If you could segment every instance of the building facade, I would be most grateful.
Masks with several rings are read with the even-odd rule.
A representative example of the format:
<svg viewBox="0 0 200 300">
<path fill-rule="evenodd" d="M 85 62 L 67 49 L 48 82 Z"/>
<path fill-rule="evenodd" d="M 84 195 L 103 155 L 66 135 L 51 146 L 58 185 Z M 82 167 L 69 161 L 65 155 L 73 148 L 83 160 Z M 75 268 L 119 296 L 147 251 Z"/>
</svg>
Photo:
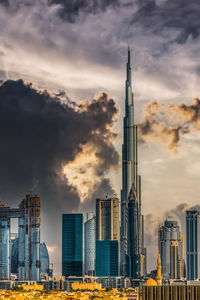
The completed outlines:
<svg viewBox="0 0 200 300">
<path fill-rule="evenodd" d="M 118 266 L 119 268 L 118 259 L 119 255 L 118 251 L 119 251 L 118 241 L 116 240 L 97 240 L 96 243 L 96 276 L 101 277 L 106 277 L 104 276 L 113 277 L 111 276 L 116 277 L 118 276 Z"/>
<path fill-rule="evenodd" d="M 96 238 L 96 218 L 95 216 L 91 216 L 93 217 L 87 219 L 87 220 L 84 224 L 84 245 L 85 245 L 84 249 L 85 253 L 84 260 L 85 265 L 84 266 L 85 274 L 90 276 L 94 276 L 95 274 L 95 258 Z"/>
<path fill-rule="evenodd" d="M 70 276 L 82 276 L 83 272 L 83 215 L 81 214 L 63 214 L 62 219 L 62 275 L 67 277 Z"/>
<path fill-rule="evenodd" d="M 166 220 L 163 226 L 160 227 L 158 233 L 159 247 L 159 251 L 161 256 L 162 270 L 162 275 L 164 279 L 174 278 L 175 275 L 177 280 L 178 276 L 178 261 L 184 258 L 183 250 L 184 248 L 182 244 L 182 236 L 177 221 L 171 220 Z"/>
<path fill-rule="evenodd" d="M 186 247 L 187 267 L 187 279 L 189 280 L 193 280 L 200 279 L 200 236 L 199 238 L 200 232 L 200 211 L 196 210 L 189 210 L 187 211 L 186 212 Z"/>
<path fill-rule="evenodd" d="M 141 212 L 141 178 L 138 174 L 138 161 L 137 138 L 137 126 L 134 121 L 134 105 L 132 87 L 131 71 L 130 50 L 128 47 L 127 76 L 125 94 L 125 113 L 123 129 L 122 162 L 122 179 L 121 202 L 121 213 L 120 246 L 120 272 L 122 276 L 128 276 L 136 279 L 145 276 L 146 268 L 146 258 L 144 246 L 143 221 L 143 216 Z M 133 212 L 133 219 L 128 218 Z M 132 241 L 128 240 L 132 235 Z M 131 197 L 131 203 L 128 202 Z M 136 244 L 132 247 L 133 242 Z M 128 224 L 130 220 L 132 224 Z"/>
<path fill-rule="evenodd" d="M 40 268 L 40 273 L 43 274 L 49 274 L 49 255 L 48 250 L 45 243 L 41 243 L 40 246 L 40 263 L 41 261 Z"/>
<path fill-rule="evenodd" d="M 119 198 L 106 198 L 104 199 L 96 199 L 96 265 L 96 276 L 119 276 L 119 243 L 120 237 L 119 214 Z"/>
<path fill-rule="evenodd" d="M 31 193 L 27 195 L 25 199 L 20 202 L 19 208 L 14 208 L 6 207 L 1 204 L 0 207 L 0 245 L 1 243 L 0 252 L 0 275 L 1 279 L 9 279 L 10 277 L 10 220 L 12 218 L 18 218 L 18 276 L 19 280 L 31 280 L 40 281 L 40 254 L 39 250 L 40 240 L 40 197 L 36 195 L 32 195 Z"/>
<path fill-rule="evenodd" d="M 119 199 L 117 198 L 105 198 L 103 199 L 96 199 L 96 239 L 99 240 L 120 240 L 120 236 L 119 215 Z"/>
</svg>

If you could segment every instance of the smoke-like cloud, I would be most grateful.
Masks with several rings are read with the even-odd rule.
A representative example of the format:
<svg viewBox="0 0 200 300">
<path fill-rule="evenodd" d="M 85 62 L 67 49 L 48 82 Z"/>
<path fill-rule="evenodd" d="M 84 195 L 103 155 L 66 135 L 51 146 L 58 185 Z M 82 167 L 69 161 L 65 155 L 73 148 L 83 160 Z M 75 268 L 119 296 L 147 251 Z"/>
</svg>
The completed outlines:
<svg viewBox="0 0 200 300">
<path fill-rule="evenodd" d="M 194 98 L 192 104 L 180 104 L 176 103 L 166 104 L 160 103 L 156 101 L 151 101 L 153 102 L 147 104 L 144 111 L 145 116 L 143 121 L 139 125 L 140 138 L 142 142 L 147 142 L 161 143 L 174 153 L 176 154 L 178 151 L 178 146 L 180 142 L 182 136 L 191 132 L 200 131 L 200 99 Z"/>
<path fill-rule="evenodd" d="M 75 103 L 67 99 L 52 95 L 45 90 L 41 91 L 35 89 L 29 84 L 24 84 L 23 80 L 15 81 L 9 80 L 0 85 L 0 139 L 1 143 L 0 152 L 0 199 L 5 203 L 16 207 L 28 191 L 32 190 L 41 196 L 44 226 L 42 230 L 46 239 L 48 235 L 48 246 L 55 244 L 55 239 L 52 243 L 52 237 L 60 239 L 60 235 L 57 233 L 60 227 L 53 224 L 52 219 L 59 224 L 61 220 L 61 214 L 79 210 L 81 201 L 92 203 L 91 196 L 95 194 L 100 186 L 104 185 L 104 193 L 110 192 L 112 188 L 106 174 L 110 169 L 118 167 L 119 157 L 113 145 L 117 134 L 113 132 L 113 126 L 118 114 L 118 109 L 114 101 L 105 94 L 102 94 L 91 101 L 83 101 Z M 70 176 L 73 172 L 80 181 L 78 185 L 74 184 L 75 180 L 70 181 Z M 82 187 L 89 186 L 85 191 L 84 197 L 82 197 Z M 89 153 L 89 157 L 84 158 L 85 148 Z M 73 163 L 80 168 L 74 169 Z M 89 169 L 91 178 L 87 177 Z M 48 234 L 52 231 L 52 236 Z"/>
</svg>

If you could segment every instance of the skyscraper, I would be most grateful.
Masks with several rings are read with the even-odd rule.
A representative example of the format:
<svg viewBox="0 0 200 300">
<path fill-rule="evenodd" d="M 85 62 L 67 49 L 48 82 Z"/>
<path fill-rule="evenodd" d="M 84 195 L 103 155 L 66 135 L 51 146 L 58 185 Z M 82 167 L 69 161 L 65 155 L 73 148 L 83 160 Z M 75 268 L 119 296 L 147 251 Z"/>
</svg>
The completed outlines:
<svg viewBox="0 0 200 300">
<path fill-rule="evenodd" d="M 200 211 L 196 210 L 189 210 L 187 211 L 186 212 L 186 246 L 187 266 L 187 279 L 190 280 L 195 280 L 200 278 L 200 236 L 199 238 L 200 230 Z"/>
<path fill-rule="evenodd" d="M 171 241 L 170 250 L 170 278 L 173 279 L 177 279 L 178 277 L 178 268 L 179 252 L 179 243 L 176 241 Z"/>
<path fill-rule="evenodd" d="M 31 193 L 27 195 L 25 199 L 20 202 L 19 208 L 15 208 L 5 207 L 4 205 L 0 205 L 0 223 L 1 227 L 0 242 L 0 275 L 1 279 L 9 279 L 10 273 L 10 263 L 9 259 L 10 251 L 10 245 L 9 241 L 10 237 L 10 218 L 18 218 L 18 276 L 19 280 L 31 280 L 40 281 L 40 255 L 39 251 L 40 239 L 40 197 L 36 195 L 32 195 Z"/>
<path fill-rule="evenodd" d="M 137 141 L 137 126 L 134 122 L 134 105 L 132 87 L 131 71 L 130 50 L 128 47 L 127 77 L 126 81 L 125 100 L 124 132 L 122 150 L 122 179 L 121 202 L 121 220 L 120 243 L 121 241 L 120 253 L 121 257 L 120 262 L 121 275 L 135 278 L 139 278 L 145 275 L 145 254 L 143 232 L 143 217 L 141 213 L 141 178 L 138 174 Z"/>
<path fill-rule="evenodd" d="M 62 219 L 62 275 L 67 277 L 68 276 L 82 276 L 83 274 L 83 215 L 81 214 L 63 214 Z"/>
<path fill-rule="evenodd" d="M 106 198 L 104 199 L 96 199 L 96 239 L 99 240 L 119 240 L 120 238 L 119 217 L 119 199 L 117 198 Z"/>
<path fill-rule="evenodd" d="M 120 237 L 119 222 L 119 198 L 106 198 L 104 199 L 96 199 L 96 276 L 119 276 L 118 268 L 119 270 L 119 241 Z"/>
<path fill-rule="evenodd" d="M 84 242 L 85 248 L 85 258 L 84 256 L 85 263 L 85 267 L 84 269 L 86 274 L 90 276 L 94 276 L 95 274 L 95 261 L 96 235 L 96 218 L 95 216 L 91 216 L 93 217 L 87 219 L 87 220 L 84 224 L 84 234 L 85 240 L 84 238 L 85 244 Z"/>
<path fill-rule="evenodd" d="M 158 233 L 159 247 L 159 251 L 161 255 L 162 270 L 162 274 L 164 279 L 174 278 L 178 276 L 178 260 L 184 259 L 183 258 L 183 251 L 182 238 L 179 226 L 178 225 L 177 221 L 171 220 L 166 220 L 163 226 L 160 227 Z"/>
<path fill-rule="evenodd" d="M 9 255 L 9 248 L 10 230 L 10 220 L 9 218 L 5 218 L 5 219 L 0 220 L 0 279 L 9 279 L 10 272 Z"/>
<path fill-rule="evenodd" d="M 119 245 L 117 240 L 97 240 L 96 243 L 96 276 L 111 277 L 117 277 L 118 275 L 118 253 Z"/>
<path fill-rule="evenodd" d="M 41 243 L 40 246 L 40 263 L 41 261 L 40 268 L 40 273 L 43 274 L 49 274 L 49 254 L 45 243 Z"/>
</svg>

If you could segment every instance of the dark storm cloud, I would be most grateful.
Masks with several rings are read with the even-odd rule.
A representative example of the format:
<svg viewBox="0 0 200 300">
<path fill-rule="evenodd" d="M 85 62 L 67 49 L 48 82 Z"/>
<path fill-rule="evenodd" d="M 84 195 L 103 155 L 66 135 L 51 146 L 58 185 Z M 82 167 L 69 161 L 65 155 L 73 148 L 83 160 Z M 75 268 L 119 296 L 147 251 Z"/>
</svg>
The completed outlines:
<svg viewBox="0 0 200 300">
<path fill-rule="evenodd" d="M 132 19 L 132 25 L 138 24 L 142 25 L 148 32 L 152 32 L 159 35 L 165 34 L 164 31 L 169 30 L 177 31 L 178 33 L 174 41 L 177 41 L 179 43 L 185 43 L 190 36 L 192 40 L 198 38 L 200 33 L 200 20 L 199 16 L 200 10 L 200 3 L 195 0 L 188 1 L 184 0 L 179 0 L 171 1 L 169 0 L 165 1 L 143 0 L 138 2 L 139 8 L 137 12 Z M 167 39 L 167 33 L 166 36 Z"/>
<path fill-rule="evenodd" d="M 41 195 L 43 209 L 51 215 L 55 215 L 55 209 L 64 210 L 69 212 L 74 209 L 78 209 L 80 203 L 80 199 L 77 191 L 73 186 L 67 185 L 67 181 L 62 172 L 63 166 L 75 160 L 77 154 L 82 151 L 82 147 L 88 143 L 94 145 L 94 150 L 100 171 L 96 171 L 96 176 L 103 180 L 103 176 L 109 168 L 118 164 L 118 156 L 112 144 L 115 136 L 111 129 L 113 123 L 118 111 L 114 101 L 105 94 L 90 102 L 84 102 L 80 105 L 73 103 L 63 104 L 58 97 L 52 96 L 46 91 L 38 91 L 32 88 L 30 84 L 24 84 L 22 80 L 16 81 L 7 80 L 4 84 L 0 86 L 0 139 L 1 143 L 0 152 L 0 197 L 6 203 L 7 198 L 16 202 L 16 195 L 23 196 L 30 188 Z M 95 145 L 96 140 L 98 144 L 98 150 Z M 110 188 L 108 182 L 106 187 Z"/>
<path fill-rule="evenodd" d="M 49 5 L 56 4 L 61 4 L 60 15 L 66 19 L 70 22 L 75 22 L 76 18 L 81 12 L 90 13 L 94 14 L 100 11 L 104 11 L 109 7 L 114 7 L 119 6 L 119 0 L 77 0 L 73 1 L 57 0 L 49 0 Z"/>
</svg>

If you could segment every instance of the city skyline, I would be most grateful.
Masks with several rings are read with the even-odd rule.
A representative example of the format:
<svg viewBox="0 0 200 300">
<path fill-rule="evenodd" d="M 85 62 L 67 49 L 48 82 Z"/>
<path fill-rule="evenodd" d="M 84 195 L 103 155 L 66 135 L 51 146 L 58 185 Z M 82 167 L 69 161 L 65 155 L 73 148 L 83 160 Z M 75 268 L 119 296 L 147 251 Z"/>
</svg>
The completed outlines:
<svg viewBox="0 0 200 300">
<path fill-rule="evenodd" d="M 88 0 L 84 4 L 77 0 L 74 6 L 60 0 L 52 1 L 40 0 L 35 3 L 26 0 L 0 1 L 0 22 L 2 26 L 0 52 L 0 80 L 12 80 L 0 86 L 1 109 L 0 113 L 2 146 L 0 151 L 1 179 L 0 199 L 9 206 L 15 207 L 26 192 L 32 190 L 41 196 L 42 210 L 42 240 L 47 241 L 51 259 L 58 267 L 57 273 L 61 271 L 61 254 L 56 255 L 61 247 L 61 238 L 58 227 L 51 223 L 53 218 L 59 225 L 61 213 L 94 211 L 95 199 L 106 195 L 119 194 L 121 186 L 121 167 L 122 121 L 124 114 L 124 87 L 127 46 L 129 42 L 132 54 L 133 79 L 136 109 L 135 114 L 136 122 L 145 126 L 145 120 L 152 121 L 152 114 L 148 114 L 151 109 L 158 109 L 157 120 L 160 112 L 165 120 L 164 125 L 158 122 L 158 126 L 153 128 L 153 135 L 146 134 L 145 127 L 141 125 L 142 133 L 139 148 L 140 173 L 142 177 L 142 191 L 143 211 L 145 218 L 145 243 L 148 248 L 149 270 L 155 266 L 157 254 L 157 227 L 165 220 L 167 215 L 171 215 L 179 221 L 183 234 L 185 229 L 184 215 L 186 210 L 198 204 L 200 166 L 198 161 L 200 151 L 198 126 L 188 114 L 186 120 L 182 116 L 181 103 L 190 110 L 196 111 L 198 120 L 198 101 L 193 104 L 192 99 L 199 96 L 199 8 L 199 4 L 193 0 L 188 3 L 181 1 L 158 0 L 152 1 L 130 1 L 114 0 L 98 2 Z M 83 102 L 78 104 L 79 100 L 91 99 L 102 91 L 110 96 L 102 95 L 95 102 Z M 171 111 L 168 104 L 174 102 L 171 108 L 179 119 L 178 124 L 169 118 Z M 174 127 L 183 123 L 190 126 L 175 132 Z M 13 81 L 19 79 L 33 83 L 33 86 Z M 66 107 L 53 100 L 55 93 Z M 161 124 L 165 128 L 168 135 L 164 135 Z M 95 105 L 97 115 L 91 113 Z M 56 120 L 52 118 L 56 109 L 57 115 Z M 88 184 L 83 184 L 86 176 Z M 145 104 L 149 105 L 144 113 Z"/>
</svg>

